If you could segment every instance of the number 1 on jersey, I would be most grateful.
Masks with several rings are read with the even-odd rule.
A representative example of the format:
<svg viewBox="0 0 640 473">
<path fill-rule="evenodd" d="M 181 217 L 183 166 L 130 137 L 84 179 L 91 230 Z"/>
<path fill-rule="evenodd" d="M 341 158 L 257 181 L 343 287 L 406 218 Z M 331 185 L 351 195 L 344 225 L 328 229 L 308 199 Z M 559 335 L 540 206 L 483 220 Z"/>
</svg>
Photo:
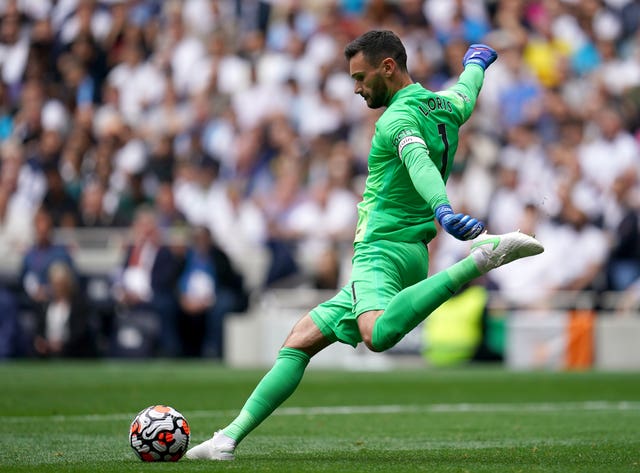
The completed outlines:
<svg viewBox="0 0 640 473">
<path fill-rule="evenodd" d="M 438 132 L 442 140 L 444 149 L 443 149 L 441 170 L 440 171 L 442 177 L 444 180 L 447 167 L 449 155 L 449 144 L 447 136 L 446 128 L 444 123 L 438 123 L 437 128 L 438 128 Z"/>
</svg>

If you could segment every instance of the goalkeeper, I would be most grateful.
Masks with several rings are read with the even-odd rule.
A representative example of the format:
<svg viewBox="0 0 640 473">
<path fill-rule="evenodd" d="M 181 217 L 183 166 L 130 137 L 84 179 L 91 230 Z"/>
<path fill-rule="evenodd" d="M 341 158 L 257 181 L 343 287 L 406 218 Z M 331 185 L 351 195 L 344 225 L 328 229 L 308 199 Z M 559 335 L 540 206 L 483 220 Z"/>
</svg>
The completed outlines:
<svg viewBox="0 0 640 473">
<path fill-rule="evenodd" d="M 517 259 L 542 252 L 543 248 L 534 238 L 518 232 L 496 235 L 486 234 L 483 223 L 470 216 L 453 212 L 445 188 L 457 147 L 459 127 L 470 117 L 483 82 L 485 69 L 497 59 L 497 53 L 486 45 L 471 45 L 463 59 L 464 69 L 457 83 L 444 92 L 434 93 L 413 82 L 407 70 L 405 49 L 399 38 L 391 31 L 369 31 L 346 46 L 345 53 L 356 94 L 361 95 L 371 109 L 386 107 L 376 125 L 368 159 L 369 174 L 358 212 L 359 217 L 355 235 L 353 265 L 350 281 L 336 296 L 314 308 L 299 320 L 286 339 L 272 368 L 259 383 L 235 419 L 211 438 L 189 450 L 185 456 L 192 459 L 230 460 L 234 458 L 236 446 L 292 394 L 299 384 L 310 358 L 336 341 L 354 346 L 362 341 L 371 351 L 382 352 L 392 347 L 465 284 L 492 269 Z M 473 240 L 470 255 L 440 273 L 428 277 L 428 243 L 436 234 L 435 219 L 447 233 L 460 240 Z"/>
</svg>

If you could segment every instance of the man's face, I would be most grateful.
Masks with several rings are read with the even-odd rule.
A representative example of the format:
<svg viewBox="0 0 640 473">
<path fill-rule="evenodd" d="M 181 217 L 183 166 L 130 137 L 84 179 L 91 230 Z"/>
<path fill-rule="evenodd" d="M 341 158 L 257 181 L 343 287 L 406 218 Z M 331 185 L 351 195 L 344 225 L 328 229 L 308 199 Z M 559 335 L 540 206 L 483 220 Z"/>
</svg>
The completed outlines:
<svg viewBox="0 0 640 473">
<path fill-rule="evenodd" d="M 49 214 L 42 211 L 40 211 L 35 214 L 34 221 L 35 239 L 38 245 L 46 245 L 51 241 L 53 226 L 52 218 Z"/>
<path fill-rule="evenodd" d="M 384 61 L 374 68 L 365 58 L 361 51 L 351 58 L 349 62 L 350 74 L 355 82 L 354 93 L 362 96 L 365 100 L 369 108 L 376 109 L 387 105 L 388 101 L 389 90 L 382 73 L 384 65 Z"/>
</svg>

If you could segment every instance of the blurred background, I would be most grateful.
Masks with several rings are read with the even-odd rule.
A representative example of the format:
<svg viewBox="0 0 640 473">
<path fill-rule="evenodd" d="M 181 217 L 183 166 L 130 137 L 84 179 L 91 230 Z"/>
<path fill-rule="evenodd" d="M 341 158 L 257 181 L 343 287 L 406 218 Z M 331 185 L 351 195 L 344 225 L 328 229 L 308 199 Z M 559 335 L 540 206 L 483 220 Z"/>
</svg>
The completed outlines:
<svg viewBox="0 0 640 473">
<path fill-rule="evenodd" d="M 406 44 L 412 78 L 435 92 L 453 84 L 462 70 L 461 59 L 470 43 L 485 42 L 499 51 L 499 60 L 488 70 L 476 110 L 464 128 L 448 188 L 454 209 L 485 220 L 491 234 L 516 230 L 535 234 L 547 248 L 544 254 L 501 268 L 466 288 L 384 356 L 340 345 L 320 355 L 319 365 L 384 368 L 404 359 L 437 366 L 489 361 L 516 368 L 573 369 L 639 369 L 640 305 L 640 28 L 640 2 L 632 0 L 180 0 L 1 0 L 0 5 L 0 358 L 121 357 L 206 357 L 237 366 L 268 365 L 294 320 L 348 281 L 357 209 L 366 176 L 369 143 L 379 111 L 371 111 L 354 91 L 342 52 L 347 42 L 369 29 L 392 29 Z M 467 255 L 469 246 L 443 234 L 430 244 L 432 273 Z"/>
</svg>

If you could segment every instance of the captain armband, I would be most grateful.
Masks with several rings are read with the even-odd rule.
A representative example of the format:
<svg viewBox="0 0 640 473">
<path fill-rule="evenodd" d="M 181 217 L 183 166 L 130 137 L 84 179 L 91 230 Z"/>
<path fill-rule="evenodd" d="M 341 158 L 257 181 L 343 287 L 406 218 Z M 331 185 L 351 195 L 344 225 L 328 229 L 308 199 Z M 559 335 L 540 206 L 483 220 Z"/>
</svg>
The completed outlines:
<svg viewBox="0 0 640 473">
<path fill-rule="evenodd" d="M 421 144 L 426 147 L 426 144 L 423 139 L 417 136 L 407 136 L 400 141 L 398 145 L 398 155 L 401 161 L 403 161 L 402 154 L 403 148 L 412 143 L 417 143 Z"/>
</svg>

